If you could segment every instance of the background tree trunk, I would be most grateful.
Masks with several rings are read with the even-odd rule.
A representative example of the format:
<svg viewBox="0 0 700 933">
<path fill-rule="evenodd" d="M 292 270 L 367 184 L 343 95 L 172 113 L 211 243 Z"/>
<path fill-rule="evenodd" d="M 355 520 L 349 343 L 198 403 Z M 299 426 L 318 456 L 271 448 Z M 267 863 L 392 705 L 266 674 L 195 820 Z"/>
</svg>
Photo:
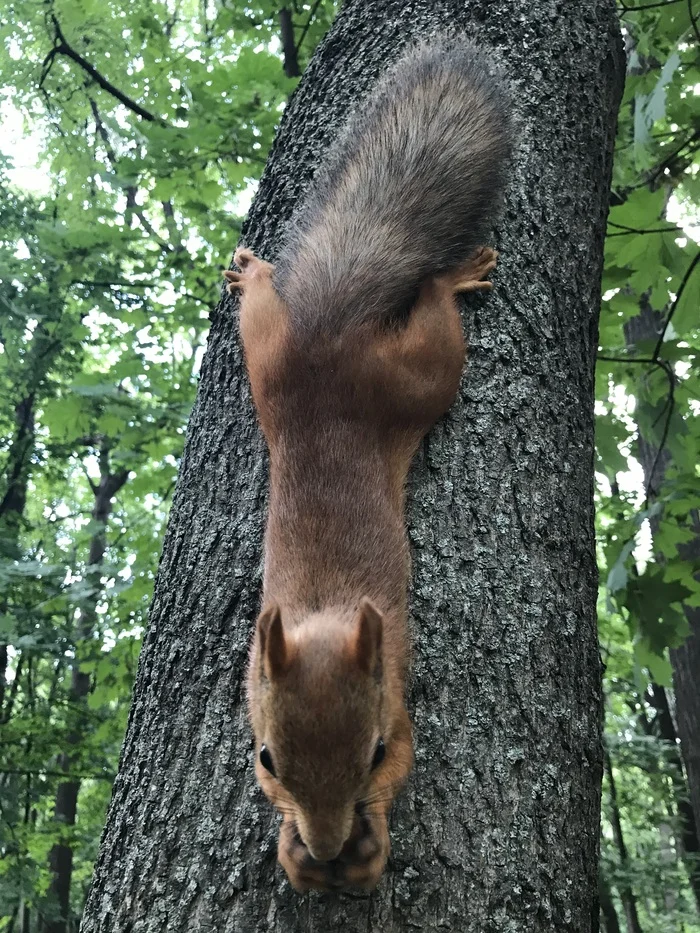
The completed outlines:
<svg viewBox="0 0 700 933">
<path fill-rule="evenodd" d="M 685 612 L 690 628 L 690 635 L 679 647 L 670 649 L 670 656 L 673 669 L 673 680 L 676 705 L 677 730 L 680 738 L 688 782 L 689 795 L 696 826 L 700 824 L 700 609 L 693 607 L 685 607 Z M 700 523 L 696 515 L 697 538 L 688 547 L 688 552 L 692 546 L 694 552 L 700 557 Z"/>
<path fill-rule="evenodd" d="M 694 812 L 689 800 L 689 793 L 683 762 L 678 744 L 678 738 L 668 701 L 665 689 L 657 684 L 651 684 L 652 702 L 657 711 L 656 718 L 658 725 L 659 737 L 668 743 L 668 754 L 678 822 L 678 835 L 689 881 L 700 911 L 700 844 Z M 693 682 L 693 678 L 689 678 L 687 682 L 690 687 Z M 700 645 L 700 630 L 697 634 Z M 694 679 L 697 683 L 697 672 Z"/>
<path fill-rule="evenodd" d="M 601 922 L 603 933 L 621 933 L 619 921 L 614 903 L 610 886 L 605 877 L 601 874 L 599 878 L 599 897 L 601 918 Z"/>
<path fill-rule="evenodd" d="M 642 933 L 638 914 L 636 897 L 632 888 L 631 881 L 632 871 L 624 837 L 612 764 L 610 756 L 606 752 L 604 764 L 610 795 L 610 820 L 612 825 L 615 844 L 617 848 L 621 874 L 625 880 L 619 886 L 619 891 L 624 911 L 627 933 Z"/>
<path fill-rule="evenodd" d="M 98 606 L 104 590 L 101 581 L 102 567 L 107 546 L 107 526 L 113 507 L 113 499 L 128 480 L 128 470 L 120 469 L 113 472 L 110 466 L 110 448 L 104 440 L 99 451 L 100 479 L 91 485 L 95 500 L 91 515 L 95 529 L 91 538 L 85 579 L 91 584 L 91 594 L 81 608 L 81 613 L 76 623 L 76 655 L 72 665 L 69 697 L 72 707 L 73 726 L 66 738 L 67 746 L 58 758 L 58 766 L 68 775 L 78 756 L 87 731 L 87 700 L 91 683 L 90 675 L 81 668 L 80 652 L 84 645 L 94 634 L 98 618 Z M 55 844 L 49 852 L 48 861 L 52 877 L 49 891 L 55 899 L 54 910 L 51 916 L 42 918 L 39 928 L 40 933 L 68 933 L 71 916 L 70 904 L 73 869 L 73 842 L 67 839 Z M 59 784 L 56 793 L 53 818 L 65 827 L 74 827 L 76 820 L 81 780 L 74 775 Z"/>
<path fill-rule="evenodd" d="M 267 464 L 243 371 L 233 307 L 225 301 L 215 315 L 159 573 L 120 770 L 82 927 L 82 931 L 239 933 L 347 930 L 587 933 L 598 928 L 597 863 L 601 751 L 600 667 L 596 634 L 596 573 L 593 542 L 593 380 L 603 242 L 616 111 L 623 78 L 622 53 L 613 0 L 557 5 L 548 0 L 487 0 L 349 0 L 315 56 L 285 116 L 246 228 L 248 244 L 272 260 L 285 224 L 328 144 L 348 114 L 408 41 L 450 24 L 503 51 L 521 121 L 521 146 L 498 243 L 503 255 L 492 297 L 472 302 L 466 320 L 471 350 L 461 398 L 423 446 L 412 477 L 409 522 L 414 561 L 413 606 L 417 647 L 411 693 L 417 751 L 415 772 L 392 817 L 393 857 L 387 877 L 374 895 L 297 896 L 275 867 L 276 821 L 253 781 L 250 732 L 244 715 L 243 674 L 251 625 L 258 608 Z"/>
<path fill-rule="evenodd" d="M 675 705 L 675 723 L 664 695 L 655 694 L 666 706 L 661 719 L 662 737 L 675 744 L 676 734 L 680 741 L 682 762 L 681 783 L 684 769 L 687 786 L 687 800 L 682 791 L 676 795 L 681 823 L 681 836 L 685 853 L 689 858 L 686 863 L 695 896 L 700 908 L 700 871 L 698 839 L 698 828 L 700 824 L 700 675 L 700 608 L 685 605 L 683 609 L 689 626 L 689 635 L 681 645 L 668 649 L 672 668 Z M 660 439 L 644 435 L 640 427 L 637 452 L 644 474 L 645 488 L 650 501 L 658 496 L 664 481 L 665 474 L 672 461 L 671 454 L 667 448 L 659 449 Z M 628 346 L 634 348 L 636 343 L 657 339 L 663 325 L 663 317 L 645 301 L 641 304 L 640 313 L 625 324 L 625 334 Z M 678 548 L 681 557 L 696 564 L 700 561 L 700 515 L 694 511 L 690 517 L 695 537 Z M 653 536 L 657 532 L 660 516 L 654 516 L 650 522 Z M 662 435 L 665 419 L 661 418 L 657 432 Z M 640 394 L 638 402 L 638 418 L 644 397 Z M 673 406 L 668 416 L 673 417 Z"/>
</svg>

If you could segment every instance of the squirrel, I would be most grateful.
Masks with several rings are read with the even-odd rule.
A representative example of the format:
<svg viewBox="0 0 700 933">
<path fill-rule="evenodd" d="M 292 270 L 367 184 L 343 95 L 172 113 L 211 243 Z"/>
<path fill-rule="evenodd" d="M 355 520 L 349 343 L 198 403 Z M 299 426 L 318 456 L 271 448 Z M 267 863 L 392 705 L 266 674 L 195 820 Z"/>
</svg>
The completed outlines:
<svg viewBox="0 0 700 933">
<path fill-rule="evenodd" d="M 270 492 L 264 551 L 263 605 L 252 642 L 247 677 L 249 714 L 256 740 L 256 775 L 263 790 L 282 815 L 277 856 L 296 890 L 376 886 L 391 850 L 386 820 L 394 798 L 410 772 L 413 758 L 412 729 L 404 698 L 409 661 L 408 598 L 410 563 L 404 516 L 406 475 L 420 441 L 457 396 L 466 350 L 456 295 L 492 288 L 485 278 L 496 266 L 496 251 L 481 245 L 502 192 L 511 145 L 510 119 L 502 80 L 475 44 L 464 38 L 439 37 L 413 47 L 391 68 L 332 148 L 286 238 L 275 267 L 242 247 L 233 256 L 239 271 L 225 271 L 229 292 L 240 292 L 240 333 L 255 407 L 270 453 Z"/>
</svg>

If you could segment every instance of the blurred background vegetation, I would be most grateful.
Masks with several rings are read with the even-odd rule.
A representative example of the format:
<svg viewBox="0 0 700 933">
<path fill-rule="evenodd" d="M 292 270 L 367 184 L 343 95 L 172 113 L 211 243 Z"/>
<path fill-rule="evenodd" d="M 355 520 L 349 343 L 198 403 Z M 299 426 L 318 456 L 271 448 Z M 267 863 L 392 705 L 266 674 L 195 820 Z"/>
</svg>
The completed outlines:
<svg viewBox="0 0 700 933">
<path fill-rule="evenodd" d="M 335 13 L 330 0 L 280 4 L 216 0 L 4 0 L 0 25 L 0 450 L 0 931 L 69 933 L 78 925 L 114 777 L 164 529 L 206 337 L 207 322 L 286 100 Z M 691 0 L 619 5 L 628 51 L 627 87 L 620 117 L 603 289 L 597 386 L 596 504 L 600 569 L 599 632 L 605 670 L 606 755 L 601 836 L 601 919 L 606 933 L 700 933 L 700 783 L 698 699 L 700 682 L 700 536 L 698 339 L 700 335 L 700 175 L 700 30 Z M 680 748 L 678 725 L 692 737 Z"/>
</svg>

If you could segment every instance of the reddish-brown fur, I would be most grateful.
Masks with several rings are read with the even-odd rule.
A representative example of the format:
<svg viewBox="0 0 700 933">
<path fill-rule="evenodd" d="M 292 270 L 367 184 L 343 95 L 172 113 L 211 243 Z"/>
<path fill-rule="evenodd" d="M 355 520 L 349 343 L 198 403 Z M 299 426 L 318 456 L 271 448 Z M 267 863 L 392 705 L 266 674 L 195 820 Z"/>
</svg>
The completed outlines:
<svg viewBox="0 0 700 933">
<path fill-rule="evenodd" d="M 380 879 L 389 851 L 387 813 L 412 764 L 411 726 L 404 699 L 409 650 L 407 607 L 409 559 L 404 520 L 404 486 L 410 462 L 422 437 L 455 400 L 465 355 L 465 344 L 454 294 L 492 287 L 482 278 L 495 267 L 496 252 L 482 247 L 457 269 L 424 278 L 413 308 L 402 323 L 367 319 L 354 327 L 324 332 L 298 329 L 273 284 L 273 267 L 242 248 L 233 257 L 241 272 L 226 272 L 230 291 L 241 291 L 240 328 L 254 400 L 270 454 L 270 496 L 265 548 L 264 607 L 257 625 L 249 667 L 249 708 L 258 750 L 265 744 L 274 764 L 276 778 L 257 759 L 256 774 L 266 794 L 284 816 L 277 855 L 297 890 L 355 885 L 371 888 Z M 385 759 L 372 771 L 372 761 L 380 737 L 386 748 Z"/>
</svg>

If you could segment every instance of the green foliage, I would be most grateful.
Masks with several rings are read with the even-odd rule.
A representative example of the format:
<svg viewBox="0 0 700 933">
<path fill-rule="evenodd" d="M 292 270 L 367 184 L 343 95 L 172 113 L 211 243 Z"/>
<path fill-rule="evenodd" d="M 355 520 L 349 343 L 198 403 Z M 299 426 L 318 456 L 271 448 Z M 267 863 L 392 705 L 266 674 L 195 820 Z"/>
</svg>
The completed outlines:
<svg viewBox="0 0 700 933">
<path fill-rule="evenodd" d="M 48 860 L 56 843 L 72 847 L 71 917 L 80 915 L 115 772 L 169 503 L 174 486 L 208 324 L 251 191 L 262 169 L 282 109 L 297 80 L 286 76 L 280 51 L 278 7 L 264 2 L 243 7 L 186 0 L 135 0 L 131 3 L 55 0 L 45 5 L 8 0 L 1 15 L 0 106 L 17 139 L 0 141 L 0 151 L 17 150 L 16 165 L 5 154 L 0 164 L 0 395 L 10 403 L 0 409 L 0 640 L 1 716 L 0 765 L 0 922 L 33 930 L 59 913 Z M 301 68 L 334 14 L 332 3 L 297 5 L 293 18 Z M 77 820 L 55 807 L 57 790 L 78 782 Z"/>
<path fill-rule="evenodd" d="M 620 116 L 603 285 L 604 295 L 600 327 L 601 355 L 597 375 L 598 516 L 601 566 L 608 584 L 603 630 L 609 613 L 618 613 L 625 619 L 636 649 L 636 677 L 649 677 L 650 667 L 661 670 L 666 649 L 679 644 L 689 632 L 682 606 L 696 606 L 700 590 L 688 544 L 694 540 L 693 516 L 698 504 L 698 471 L 700 439 L 696 361 L 700 337 L 700 252 L 697 220 L 699 127 L 697 122 L 698 34 L 686 4 L 667 3 L 625 14 L 630 68 Z"/>
<path fill-rule="evenodd" d="M 685 852 L 683 806 L 687 793 L 670 715 L 665 717 L 658 700 L 673 686 L 668 649 L 680 645 L 689 632 L 686 610 L 699 605 L 696 516 L 700 500 L 698 476 L 700 430 L 697 417 L 700 397 L 697 362 L 700 339 L 700 225 L 698 221 L 698 152 L 700 145 L 697 98 L 700 33 L 691 19 L 692 4 L 666 2 L 622 14 L 629 56 L 626 88 L 620 115 L 605 261 L 597 385 L 597 528 L 601 574 L 600 635 L 606 666 L 606 735 L 617 799 L 608 774 L 603 789 L 602 873 L 614 896 L 621 928 L 625 928 L 625 897 L 633 898 L 643 932 L 699 931 L 700 863 Z M 613 829 L 617 815 L 626 856 Z M 694 895 L 688 881 L 694 872 Z"/>
<path fill-rule="evenodd" d="M 80 915 L 117 764 L 161 542 L 206 336 L 207 319 L 282 109 L 297 80 L 284 75 L 278 5 L 185 0 L 53 0 L 48 4 L 6 0 L 1 20 L 0 105 L 8 136 L 0 141 L 0 398 L 10 401 L 0 409 L 0 645 L 0 683 L 5 688 L 0 708 L 0 930 L 27 918 L 31 930 L 58 911 L 48 859 L 59 841 L 73 849 L 71 917 Z M 687 637 L 686 608 L 700 605 L 693 522 L 698 507 L 700 295 L 697 87 L 700 83 L 697 24 L 691 21 L 691 4 L 672 1 L 622 13 L 631 56 L 619 127 L 605 265 L 597 379 L 597 487 L 601 646 L 606 663 L 607 745 L 616 794 L 606 777 L 602 831 L 603 873 L 622 924 L 624 896 L 636 897 L 643 932 L 700 931 L 689 878 L 694 866 L 682 853 L 683 775 L 676 746 L 668 736 L 658 698 L 672 685 L 668 649 Z M 332 1 L 290 4 L 301 69 L 335 14 Z M 58 819 L 54 811 L 58 786 L 78 781 L 77 821 Z M 617 819 L 627 844 L 624 858 L 612 826 Z"/>
</svg>

